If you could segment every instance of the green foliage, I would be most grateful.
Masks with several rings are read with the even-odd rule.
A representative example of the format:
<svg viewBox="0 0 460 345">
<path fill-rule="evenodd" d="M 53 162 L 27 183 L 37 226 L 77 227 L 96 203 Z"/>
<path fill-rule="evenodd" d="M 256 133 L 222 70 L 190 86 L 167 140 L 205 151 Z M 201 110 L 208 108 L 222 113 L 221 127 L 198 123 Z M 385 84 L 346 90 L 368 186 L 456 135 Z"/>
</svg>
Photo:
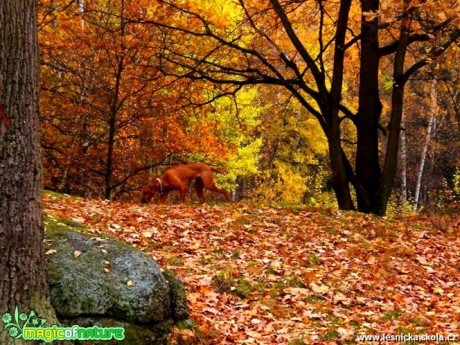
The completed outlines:
<svg viewBox="0 0 460 345">
<path fill-rule="evenodd" d="M 460 199 L 460 166 L 458 167 L 457 167 L 453 177 L 454 191 L 455 195 L 457 199 Z"/>
</svg>

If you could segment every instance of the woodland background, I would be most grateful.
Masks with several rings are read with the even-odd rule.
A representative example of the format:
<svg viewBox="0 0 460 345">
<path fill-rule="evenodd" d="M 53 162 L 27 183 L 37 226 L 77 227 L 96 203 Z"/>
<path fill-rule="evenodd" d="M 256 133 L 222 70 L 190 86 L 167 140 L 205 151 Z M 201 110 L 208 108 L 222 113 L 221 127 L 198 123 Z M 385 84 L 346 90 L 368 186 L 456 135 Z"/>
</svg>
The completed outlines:
<svg viewBox="0 0 460 345">
<path fill-rule="evenodd" d="M 198 78 L 183 78 L 184 67 L 170 64 L 164 56 L 165 45 L 176 46 L 185 51 L 201 44 L 205 51 L 207 40 L 185 41 L 161 26 L 147 25 L 143 19 L 152 17 L 173 25 L 185 22 L 191 29 L 196 23 L 187 18 L 185 11 L 173 16 L 164 9 L 162 2 L 119 0 L 70 1 L 66 0 L 41 0 L 39 7 L 39 36 L 41 56 L 41 138 L 44 162 L 45 189 L 84 196 L 131 200 L 139 197 L 139 190 L 152 176 L 164 171 L 167 167 L 185 162 L 200 161 L 225 170 L 225 174 L 218 176 L 218 182 L 223 187 L 232 190 L 236 199 L 263 200 L 284 203 L 334 206 L 336 202 L 332 190 L 327 141 L 314 117 L 285 89 L 271 85 L 248 85 L 230 88 Z M 460 65 L 459 46 L 454 44 L 444 55 L 413 75 L 406 85 L 398 172 L 389 212 L 399 212 L 422 208 L 436 210 L 458 205 L 460 194 L 460 113 L 459 105 Z M 244 16 L 238 2 L 220 1 L 187 1 L 187 8 L 203 15 L 220 28 L 230 27 Z M 321 27 L 325 36 L 332 35 L 334 8 L 323 8 L 325 16 L 318 17 L 318 5 L 314 2 L 292 1 L 292 12 L 303 6 L 302 25 L 311 30 Z M 382 60 L 380 93 L 383 109 L 379 136 L 384 137 L 390 106 L 391 86 L 391 61 Z M 356 143 L 356 131 L 343 120 L 341 138 L 345 152 L 353 162 L 353 150 Z M 358 75 L 359 48 L 347 51 L 345 64 L 346 76 Z M 429 5 L 439 6 L 436 20 L 443 21 L 456 11 L 448 1 Z M 343 93 L 348 99 L 356 99 L 356 78 L 349 77 L 344 80 Z M 389 2 L 380 15 L 390 22 L 399 5 Z M 415 61 L 429 49 L 417 47 L 408 52 L 408 62 Z M 360 10 L 356 3 L 349 16 L 359 18 Z M 265 43 L 254 40 L 250 44 L 263 51 Z M 305 36 L 305 45 L 314 47 L 316 41 Z M 441 39 L 441 34 L 433 32 L 433 40 Z"/>
</svg>

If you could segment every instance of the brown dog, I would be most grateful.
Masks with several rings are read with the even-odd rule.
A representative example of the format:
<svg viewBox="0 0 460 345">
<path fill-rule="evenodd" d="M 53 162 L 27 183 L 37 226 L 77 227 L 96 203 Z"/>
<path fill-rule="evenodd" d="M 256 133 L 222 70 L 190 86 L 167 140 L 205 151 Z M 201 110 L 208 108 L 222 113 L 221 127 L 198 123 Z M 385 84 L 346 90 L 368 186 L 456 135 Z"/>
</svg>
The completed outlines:
<svg viewBox="0 0 460 345">
<path fill-rule="evenodd" d="M 166 199 L 170 191 L 174 190 L 178 190 L 180 193 L 181 202 L 185 202 L 185 196 L 188 184 L 192 179 L 196 178 L 195 185 L 195 189 L 199 199 L 200 203 L 204 203 L 203 189 L 206 188 L 206 189 L 220 193 L 225 196 L 228 201 L 232 201 L 229 193 L 223 189 L 218 188 L 214 183 L 213 174 L 212 172 L 221 172 L 201 163 L 191 163 L 175 167 L 168 170 L 158 177 L 153 179 L 144 187 L 141 202 L 144 203 L 148 203 L 158 190 L 160 197 L 160 202 L 163 203 Z"/>
</svg>

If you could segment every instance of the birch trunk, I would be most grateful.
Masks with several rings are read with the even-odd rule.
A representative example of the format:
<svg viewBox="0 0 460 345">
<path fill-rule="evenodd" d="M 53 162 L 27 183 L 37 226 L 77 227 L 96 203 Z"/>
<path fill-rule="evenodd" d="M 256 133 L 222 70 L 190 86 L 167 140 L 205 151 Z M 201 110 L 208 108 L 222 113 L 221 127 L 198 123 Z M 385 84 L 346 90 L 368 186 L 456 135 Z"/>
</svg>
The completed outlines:
<svg viewBox="0 0 460 345">
<path fill-rule="evenodd" d="M 431 103 L 430 116 L 424 143 L 422 149 L 419 168 L 417 175 L 417 180 L 415 190 L 414 203 L 413 210 L 416 211 L 418 210 L 420 203 L 420 197 L 424 170 L 427 157 L 428 151 L 432 136 L 434 128 L 437 111 L 437 101 L 436 80 L 434 79 L 431 86 Z"/>
</svg>

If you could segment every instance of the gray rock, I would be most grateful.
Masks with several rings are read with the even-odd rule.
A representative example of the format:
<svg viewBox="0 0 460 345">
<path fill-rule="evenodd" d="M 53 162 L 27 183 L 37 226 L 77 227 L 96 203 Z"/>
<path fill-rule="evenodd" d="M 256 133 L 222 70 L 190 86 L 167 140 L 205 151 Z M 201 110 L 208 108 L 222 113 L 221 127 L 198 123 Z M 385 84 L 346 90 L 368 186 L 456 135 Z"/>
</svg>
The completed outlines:
<svg viewBox="0 0 460 345">
<path fill-rule="evenodd" d="M 48 227 L 46 238 L 49 245 L 46 250 L 54 249 L 56 253 L 47 255 L 48 267 L 48 280 L 51 302 L 60 320 L 64 324 L 115 326 L 122 324 L 126 331 L 126 344 L 163 344 L 172 322 L 189 317 L 183 284 L 168 270 L 166 279 L 156 262 L 141 251 L 106 235 L 102 238 L 70 230 L 66 227 L 58 227 L 54 226 L 51 231 Z"/>
<path fill-rule="evenodd" d="M 173 271 L 169 270 L 164 270 L 163 274 L 167 281 L 169 285 L 170 289 L 171 300 L 173 315 L 173 319 L 176 321 L 184 320 L 188 318 L 190 312 L 187 303 L 185 289 L 182 283 L 177 277 Z"/>
</svg>

